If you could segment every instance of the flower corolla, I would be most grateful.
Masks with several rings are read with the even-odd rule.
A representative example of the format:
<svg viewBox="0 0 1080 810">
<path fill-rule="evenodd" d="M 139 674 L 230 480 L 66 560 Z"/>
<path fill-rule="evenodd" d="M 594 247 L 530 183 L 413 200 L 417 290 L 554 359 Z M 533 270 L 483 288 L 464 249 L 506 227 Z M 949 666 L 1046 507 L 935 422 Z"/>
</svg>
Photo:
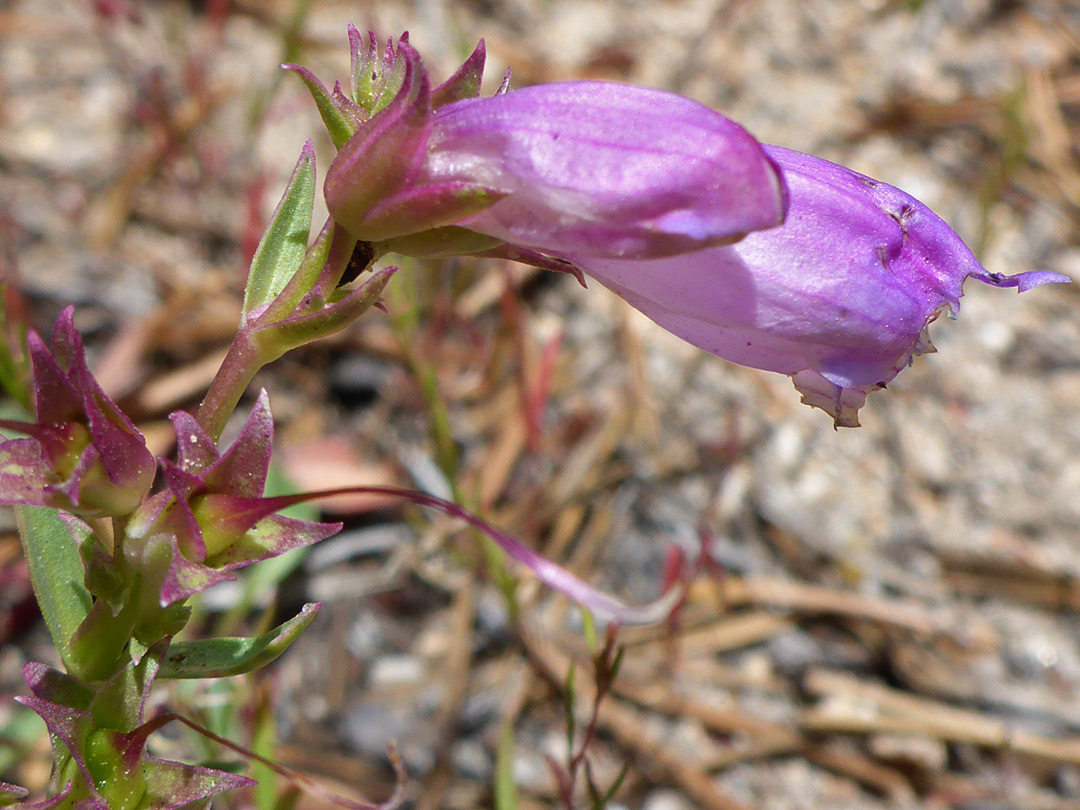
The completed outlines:
<svg viewBox="0 0 1080 810">
<path fill-rule="evenodd" d="M 1070 281 L 1067 277 L 1042 270 L 1009 276 L 987 272 L 953 229 L 922 203 L 901 190 L 825 160 L 770 145 L 765 150 L 782 170 L 790 192 L 790 210 L 783 226 L 750 234 L 739 243 L 661 259 L 602 259 L 571 253 L 560 254 L 660 325 L 693 345 L 740 364 L 790 375 L 806 403 L 829 412 L 838 426 L 858 426 L 857 414 L 869 392 L 886 386 L 917 355 L 934 350 L 926 328 L 943 311 L 958 312 L 963 283 L 969 277 L 997 287 L 1018 287 L 1020 292 L 1045 283 Z"/>
</svg>

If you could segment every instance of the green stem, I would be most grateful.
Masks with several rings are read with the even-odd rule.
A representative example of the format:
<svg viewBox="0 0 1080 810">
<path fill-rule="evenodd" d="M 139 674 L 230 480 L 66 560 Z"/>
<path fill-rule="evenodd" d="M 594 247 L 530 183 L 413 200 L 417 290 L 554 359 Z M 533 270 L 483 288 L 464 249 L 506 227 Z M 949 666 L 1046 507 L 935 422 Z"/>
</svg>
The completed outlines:
<svg viewBox="0 0 1080 810">
<path fill-rule="evenodd" d="M 248 329 L 242 328 L 235 337 L 224 360 L 199 407 L 195 419 L 213 441 L 217 442 L 227 422 L 253 378 L 266 361 L 257 347 Z"/>
</svg>

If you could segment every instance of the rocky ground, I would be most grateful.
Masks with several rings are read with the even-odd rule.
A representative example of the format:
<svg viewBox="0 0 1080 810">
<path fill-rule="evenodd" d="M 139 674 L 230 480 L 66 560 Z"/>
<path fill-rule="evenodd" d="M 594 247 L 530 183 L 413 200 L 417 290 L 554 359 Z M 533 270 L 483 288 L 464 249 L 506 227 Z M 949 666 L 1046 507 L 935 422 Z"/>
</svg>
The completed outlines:
<svg viewBox="0 0 1080 810">
<path fill-rule="evenodd" d="M 970 283 L 960 319 L 934 324 L 938 354 L 921 358 L 862 411 L 863 428 L 836 432 L 828 416 L 800 405 L 788 379 L 738 368 L 679 343 L 604 291 L 506 264 L 458 262 L 402 268 L 381 315 L 262 374 L 279 424 L 281 472 L 298 487 L 387 482 L 444 490 L 447 440 L 456 453 L 456 489 L 486 518 L 606 589 L 638 602 L 655 597 L 672 546 L 694 553 L 704 526 L 711 553 L 676 623 L 621 632 L 625 665 L 598 713 L 588 757 L 602 787 L 630 766 L 612 803 L 631 808 L 1080 808 L 1080 287 L 1045 287 L 1020 297 Z M 332 153 L 302 86 L 275 66 L 296 59 L 326 79 L 347 75 L 346 22 L 390 36 L 407 29 L 435 76 L 446 76 L 482 36 L 489 48 L 489 88 L 512 66 L 516 85 L 591 76 L 675 89 L 735 117 L 761 139 L 836 160 L 916 194 L 955 226 L 993 272 L 1052 269 L 1080 280 L 1080 7 L 1068 0 L 758 0 L 468 0 L 136 2 L 132 0 L 0 0 L 0 271 L 20 285 L 39 329 L 73 302 L 105 387 L 124 402 L 160 453 L 172 442 L 167 412 L 194 404 L 216 367 L 237 318 L 245 263 L 306 137 L 314 137 L 323 169 Z M 207 596 L 199 626 L 219 634 L 316 600 L 325 605 L 314 627 L 262 677 L 162 695 L 241 739 L 256 735 L 275 758 L 339 791 L 384 797 L 392 786 L 385 745 L 395 739 L 410 772 L 409 799 L 419 808 L 494 806 L 493 785 L 516 784 L 520 808 L 566 806 L 553 773 L 567 764 L 566 669 L 576 661 L 577 732 L 591 720 L 592 671 L 579 613 L 522 577 L 520 622 L 512 619 L 460 525 L 368 498 L 326 504 L 348 528 L 287 570 L 269 570 Z M 22 662 L 50 655 L 26 600 L 26 580 L 9 527 L 0 548 L 0 689 L 17 693 Z M 6 701 L 0 703 L 0 777 L 40 786 L 45 758 L 39 733 Z M 434 380 L 444 415 L 424 395 L 423 379 Z M 247 795 L 221 807 L 267 801 Z M 181 736 L 158 745 L 192 748 Z"/>
</svg>

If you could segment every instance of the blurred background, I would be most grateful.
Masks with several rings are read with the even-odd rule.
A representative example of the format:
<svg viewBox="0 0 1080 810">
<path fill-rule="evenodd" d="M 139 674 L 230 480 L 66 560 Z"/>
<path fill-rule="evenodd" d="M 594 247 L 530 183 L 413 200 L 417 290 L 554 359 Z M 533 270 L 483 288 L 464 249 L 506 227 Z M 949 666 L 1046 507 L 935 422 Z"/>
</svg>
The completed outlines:
<svg viewBox="0 0 1080 810">
<path fill-rule="evenodd" d="M 867 401 L 860 429 L 835 431 L 827 414 L 801 406 L 788 378 L 739 368 L 680 343 L 600 288 L 505 262 L 403 263 L 385 303 L 347 333 L 281 360 L 255 381 L 269 390 L 278 428 L 276 484 L 281 490 L 390 482 L 448 495 L 599 586 L 633 602 L 655 598 L 678 556 L 707 551 L 680 614 L 665 626 L 624 631 L 621 675 L 594 717 L 590 629 L 579 613 L 520 575 L 517 616 L 462 526 L 373 498 L 345 498 L 320 507 L 347 530 L 309 553 L 285 557 L 205 596 L 191 629 L 210 636 L 251 631 L 323 601 L 317 622 L 277 664 L 253 677 L 161 689 L 171 706 L 343 794 L 385 798 L 394 784 L 385 749 L 395 739 L 409 771 L 408 802 L 419 808 L 591 806 L 581 767 L 571 799 L 564 778 L 580 745 L 591 720 L 590 773 L 601 793 L 620 780 L 609 805 L 633 808 L 1080 808 L 1080 295 L 1075 285 L 1046 287 L 1022 296 L 970 284 L 961 317 L 932 327 L 937 349 Z M 327 82 L 348 76 L 347 21 L 388 38 L 406 30 L 438 82 L 484 38 L 488 49 L 487 93 L 512 66 L 514 86 L 590 77 L 677 90 L 738 120 L 760 139 L 832 159 L 914 193 L 950 222 L 995 273 L 1049 268 L 1080 280 L 1080 6 L 1069 0 L 462 0 L 205 0 L 0 0 L 0 275 L 20 290 L 29 322 L 41 331 L 71 302 L 100 379 L 163 454 L 173 441 L 167 413 L 196 405 L 236 327 L 246 265 L 306 138 L 314 138 L 322 172 L 333 152 L 305 89 L 278 64 L 299 61 Z M 48 777 L 48 745 L 37 720 L 12 705 L 26 660 L 54 660 L 33 604 L 10 517 L 2 516 L 0 561 L 0 777 L 39 789 Z M 221 801 L 220 807 L 327 807 L 262 769 L 260 790 Z M 180 734 L 158 736 L 161 752 L 235 763 L 230 753 Z"/>
</svg>

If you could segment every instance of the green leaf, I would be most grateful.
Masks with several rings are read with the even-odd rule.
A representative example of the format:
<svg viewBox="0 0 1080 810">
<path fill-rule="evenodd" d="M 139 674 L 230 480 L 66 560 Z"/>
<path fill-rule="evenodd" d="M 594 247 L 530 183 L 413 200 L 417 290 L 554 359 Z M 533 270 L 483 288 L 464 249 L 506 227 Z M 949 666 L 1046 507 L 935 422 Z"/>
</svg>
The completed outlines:
<svg viewBox="0 0 1080 810">
<path fill-rule="evenodd" d="M 259 323 L 270 323 L 279 321 L 293 314 L 304 299 L 314 288 L 327 262 L 330 253 L 334 229 L 329 219 L 310 248 L 306 252 L 296 271 L 270 305 L 258 317 Z"/>
<path fill-rule="evenodd" d="M 141 721 L 145 701 L 160 665 L 160 660 L 167 647 L 167 643 L 162 641 L 149 648 L 136 663 L 131 661 L 119 672 L 95 695 L 88 708 L 97 728 L 111 729 L 127 733 L 134 731 Z"/>
<path fill-rule="evenodd" d="M 84 572 L 79 550 L 70 530 L 56 511 L 45 507 L 15 506 L 15 515 L 36 598 L 55 645 L 69 671 L 78 671 L 78 662 L 72 660 L 72 637 L 90 612 L 91 596 L 83 584 Z"/>
<path fill-rule="evenodd" d="M 244 316 L 270 303 L 284 288 L 300 267 L 304 257 L 310 232 L 316 180 L 315 156 L 312 144 L 309 140 L 304 146 L 287 188 L 253 257 L 245 292 L 243 311 Z"/>
<path fill-rule="evenodd" d="M 157 677 L 171 679 L 224 677 L 246 673 L 266 665 L 282 654 L 298 637 L 314 618 L 320 606 L 313 603 L 305 605 L 297 616 L 264 635 L 252 638 L 223 638 L 176 642 L 170 647 Z"/>
</svg>

